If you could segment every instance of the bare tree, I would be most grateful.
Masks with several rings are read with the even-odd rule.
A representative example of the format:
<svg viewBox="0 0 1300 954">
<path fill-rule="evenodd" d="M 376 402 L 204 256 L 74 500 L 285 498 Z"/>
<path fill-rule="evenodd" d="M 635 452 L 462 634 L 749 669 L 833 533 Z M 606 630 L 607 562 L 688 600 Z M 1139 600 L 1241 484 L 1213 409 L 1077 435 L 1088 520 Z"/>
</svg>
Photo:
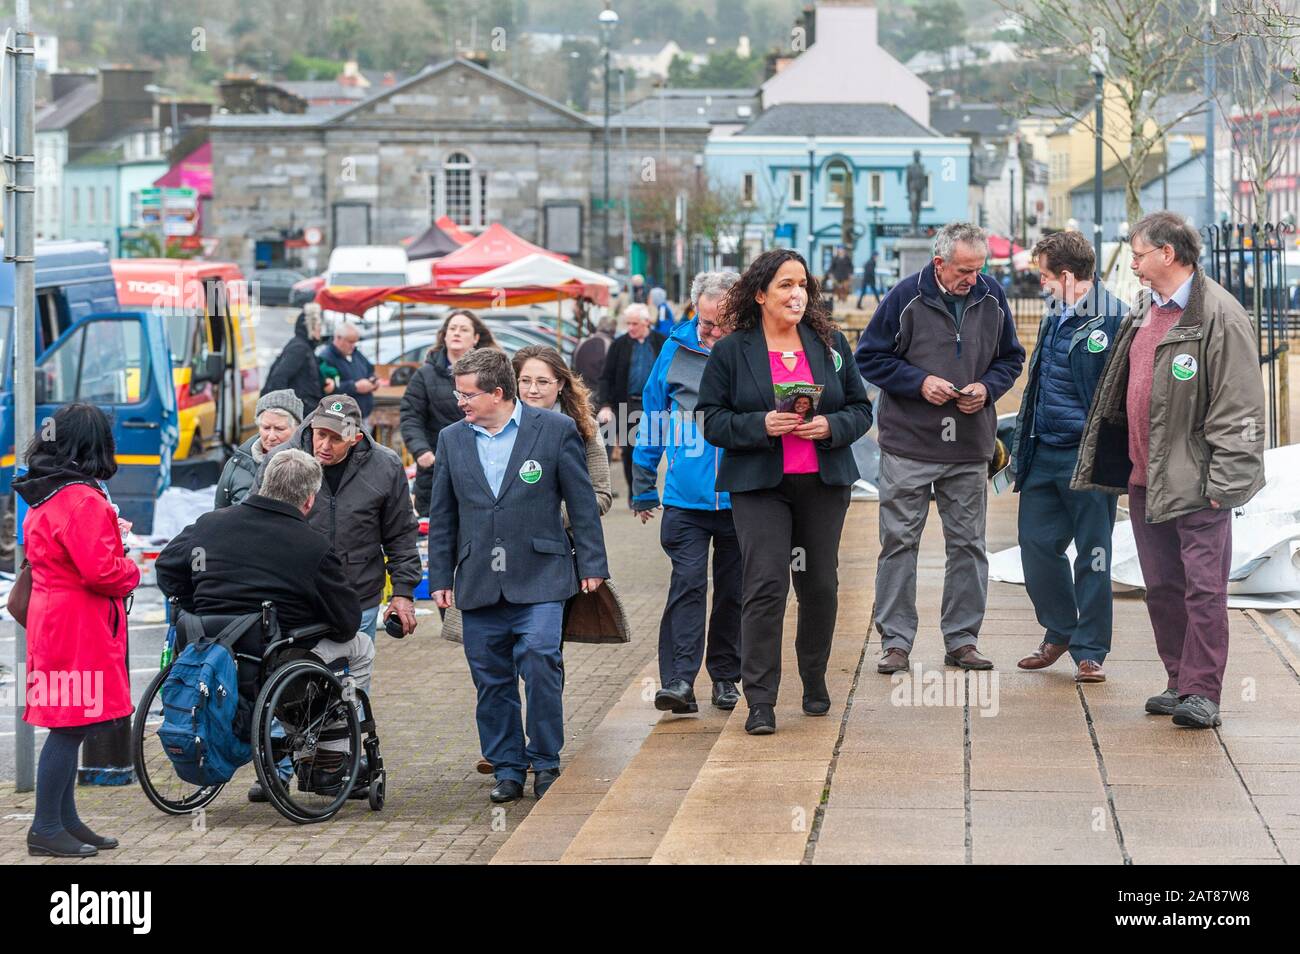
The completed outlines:
<svg viewBox="0 0 1300 954">
<path fill-rule="evenodd" d="M 1224 115 L 1229 116 L 1234 152 L 1239 159 L 1238 177 L 1251 185 L 1251 219 L 1260 225 L 1271 219 L 1269 185 L 1284 161 L 1288 150 L 1295 148 L 1297 121 L 1295 110 L 1300 89 L 1300 73 L 1297 69 L 1300 52 L 1300 18 L 1294 11 L 1294 5 L 1277 0 L 1233 0 L 1221 16 L 1214 21 L 1211 41 L 1218 55 L 1220 83 L 1215 96 Z"/>
<path fill-rule="evenodd" d="M 1233 179 L 1251 183 L 1251 219 L 1261 225 L 1269 219 L 1269 185 L 1295 141 L 1296 115 L 1289 114 L 1296 104 L 1296 67 L 1297 35 L 1278 29 L 1287 18 L 1277 0 L 1249 0 L 1249 4 L 1235 2 L 1213 25 L 1212 43 L 1216 49 L 1219 82 L 1214 94 L 1223 115 L 1231 117 L 1232 150 L 1239 159 L 1239 170 Z"/>
<path fill-rule="evenodd" d="M 1162 150 L 1166 134 L 1184 120 L 1206 108 L 1196 79 L 1204 50 L 1198 38 L 1207 12 L 1202 0 L 1110 0 L 1073 4 L 1049 0 L 999 0 L 1002 6 L 1020 17 L 1024 27 L 1020 48 L 1026 58 L 1058 66 L 1070 63 L 1086 74 L 1097 49 L 1105 49 L 1107 89 L 1107 116 L 1120 115 L 1122 136 L 1105 136 L 1104 147 L 1123 172 L 1127 220 L 1135 221 L 1142 216 L 1141 191 L 1147 159 Z M 1022 108 L 1049 109 L 1096 132 L 1091 100 L 1075 87 L 1054 86 L 1022 90 Z M 1198 93 L 1177 110 L 1161 109 L 1161 102 L 1175 93 Z M 1102 133 L 1118 132 L 1107 127 Z"/>
</svg>

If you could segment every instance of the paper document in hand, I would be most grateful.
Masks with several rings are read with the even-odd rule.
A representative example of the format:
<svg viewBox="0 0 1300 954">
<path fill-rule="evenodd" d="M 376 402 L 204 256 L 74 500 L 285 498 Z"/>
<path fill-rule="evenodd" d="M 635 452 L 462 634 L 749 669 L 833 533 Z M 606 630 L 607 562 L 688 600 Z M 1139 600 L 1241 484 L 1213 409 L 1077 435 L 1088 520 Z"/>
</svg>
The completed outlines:
<svg viewBox="0 0 1300 954">
<path fill-rule="evenodd" d="M 775 400 L 775 411 L 799 414 L 804 421 L 810 421 L 817 409 L 823 389 L 822 385 L 805 382 L 791 382 L 774 384 Z"/>
</svg>

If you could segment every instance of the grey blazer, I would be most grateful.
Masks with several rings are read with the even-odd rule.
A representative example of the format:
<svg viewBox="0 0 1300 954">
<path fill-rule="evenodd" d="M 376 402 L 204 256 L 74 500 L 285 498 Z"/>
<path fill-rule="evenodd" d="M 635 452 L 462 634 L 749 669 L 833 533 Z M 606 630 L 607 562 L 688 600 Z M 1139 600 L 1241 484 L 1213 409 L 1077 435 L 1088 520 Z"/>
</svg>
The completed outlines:
<svg viewBox="0 0 1300 954">
<path fill-rule="evenodd" d="M 518 433 L 498 496 L 493 495 L 481 466 L 471 425 L 464 420 L 443 428 L 438 437 L 432 480 L 429 537 L 429 590 L 454 589 L 455 606 L 465 611 L 491 606 L 503 598 L 514 605 L 566 600 L 577 592 L 579 578 L 608 578 L 609 574 L 598 507 L 587 467 L 586 449 L 574 423 L 568 416 L 523 405 Z M 573 537 L 572 547 L 562 522 L 561 503 L 565 503 Z M 540 469 L 540 476 L 530 484 L 519 475 L 527 461 L 531 473 Z"/>
</svg>

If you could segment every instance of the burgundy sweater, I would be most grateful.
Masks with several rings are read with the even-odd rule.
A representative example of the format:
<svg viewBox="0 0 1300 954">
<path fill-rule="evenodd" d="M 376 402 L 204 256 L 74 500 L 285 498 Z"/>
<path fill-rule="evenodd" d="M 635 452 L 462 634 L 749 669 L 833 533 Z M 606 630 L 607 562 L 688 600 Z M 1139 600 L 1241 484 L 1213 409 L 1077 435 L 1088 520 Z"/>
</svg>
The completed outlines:
<svg viewBox="0 0 1300 954">
<path fill-rule="evenodd" d="M 1150 437 L 1150 410 L 1155 354 L 1158 345 L 1182 316 L 1184 310 L 1171 300 L 1166 307 L 1151 305 L 1145 322 L 1138 328 L 1128 352 L 1129 370 L 1126 398 L 1129 455 L 1133 466 L 1130 481 L 1132 485 L 1146 487 Z"/>
</svg>

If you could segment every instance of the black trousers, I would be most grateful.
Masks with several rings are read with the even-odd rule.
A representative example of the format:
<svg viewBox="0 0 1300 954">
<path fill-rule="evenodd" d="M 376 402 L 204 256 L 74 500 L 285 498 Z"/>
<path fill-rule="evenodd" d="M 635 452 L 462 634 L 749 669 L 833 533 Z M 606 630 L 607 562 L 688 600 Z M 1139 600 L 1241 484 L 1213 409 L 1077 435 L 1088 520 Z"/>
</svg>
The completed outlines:
<svg viewBox="0 0 1300 954">
<path fill-rule="evenodd" d="M 425 469 L 417 466 L 414 482 L 414 503 L 418 517 L 428 517 L 431 504 L 432 476 L 432 468 Z"/>
<path fill-rule="evenodd" d="M 731 494 L 732 509 L 742 557 L 741 674 L 748 705 L 775 704 L 780 684 L 784 616 L 791 580 L 799 602 L 795 646 L 798 665 L 806 696 L 824 699 L 824 678 L 837 617 L 839 543 L 851 493 L 850 486 L 828 486 L 815 474 L 786 475 L 776 488 Z"/>
<path fill-rule="evenodd" d="M 661 525 L 661 543 L 672 563 L 671 583 L 661 622 L 658 654 L 661 686 L 680 678 L 693 686 L 703 662 L 712 681 L 740 681 L 741 557 L 731 510 L 697 510 L 665 505 Z M 707 616 L 707 642 L 705 630 L 709 576 L 710 541 L 713 548 L 713 609 Z"/>
</svg>

